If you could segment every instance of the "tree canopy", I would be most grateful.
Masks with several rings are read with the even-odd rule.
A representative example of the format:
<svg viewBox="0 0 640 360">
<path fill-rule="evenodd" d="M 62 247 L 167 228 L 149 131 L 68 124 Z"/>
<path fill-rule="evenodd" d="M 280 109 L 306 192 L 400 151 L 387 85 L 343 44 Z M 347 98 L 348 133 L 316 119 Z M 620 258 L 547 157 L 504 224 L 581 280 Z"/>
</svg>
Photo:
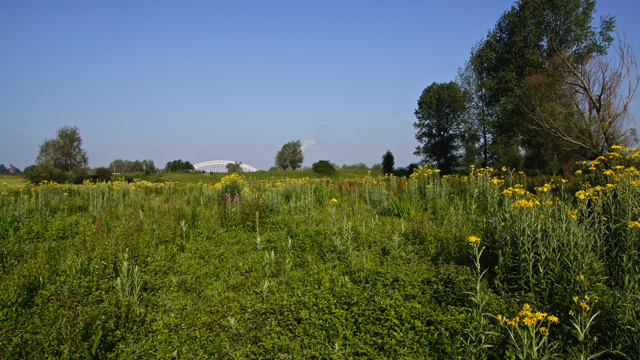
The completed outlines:
<svg viewBox="0 0 640 360">
<path fill-rule="evenodd" d="M 156 172 L 157 170 L 155 166 L 154 161 L 150 159 L 136 160 L 134 161 L 128 160 L 117 159 L 110 163 L 109 168 L 114 172 L 122 174 L 132 172 L 143 172 L 147 171 L 152 172 Z"/>
<path fill-rule="evenodd" d="M 438 83 L 434 82 L 424 90 L 418 101 L 418 108 L 414 111 L 418 121 L 413 124 L 417 130 L 416 139 L 424 145 L 416 147 L 415 155 L 421 156 L 425 162 L 432 162 L 445 174 L 450 174 L 459 164 L 459 150 L 462 142 L 463 116 L 466 107 L 464 94 L 456 82 Z"/>
<path fill-rule="evenodd" d="M 39 154 L 36 160 L 36 167 L 31 169 L 27 174 L 27 177 L 31 182 L 38 183 L 44 180 L 60 182 L 74 182 L 81 183 L 87 175 L 88 157 L 86 151 L 82 149 L 82 140 L 80 136 L 79 129 L 75 127 L 64 126 L 57 131 L 55 138 L 47 139 L 40 146 Z"/>
<path fill-rule="evenodd" d="M 165 171 L 168 172 L 184 172 L 192 170 L 194 170 L 194 166 L 188 161 L 183 161 L 180 159 L 172 161 L 166 163 L 165 167 Z"/>
<path fill-rule="evenodd" d="M 438 128 L 432 117 L 426 122 L 426 113 L 419 107 L 416 111 L 418 122 L 416 138 L 424 144 L 415 153 L 444 167 L 475 164 L 526 169 L 529 173 L 554 172 L 560 167 L 565 175 L 569 175 L 568 166 L 575 160 L 592 159 L 606 152 L 613 144 L 631 145 L 638 140 L 628 113 L 628 106 L 634 98 L 640 79 L 637 75 L 637 64 L 631 47 L 620 36 L 617 43 L 614 36 L 615 18 L 609 15 L 601 16 L 598 22 L 594 21 L 596 0 L 520 0 L 502 14 L 495 26 L 472 50 L 470 58 L 459 71 L 456 81 L 466 102 L 460 118 L 443 120 Z M 615 54 L 610 50 L 615 43 Z"/>
<path fill-rule="evenodd" d="M 393 172 L 394 164 L 395 166 L 394 157 L 389 149 L 382 157 L 382 161 L 381 166 L 382 164 L 382 169 L 385 173 L 389 173 Z"/>
<path fill-rule="evenodd" d="M 235 162 L 231 163 L 227 163 L 226 166 L 226 170 L 231 173 L 234 172 L 243 172 L 243 170 L 241 166 L 242 162 Z"/>
<path fill-rule="evenodd" d="M 55 138 L 45 140 L 40 147 L 39 155 L 36 160 L 37 164 L 47 163 L 64 172 L 73 172 L 81 168 L 85 168 L 88 164 L 88 157 L 86 151 L 82 149 L 82 140 L 80 136 L 79 129 L 75 127 L 64 126 L 58 130 Z"/>
<path fill-rule="evenodd" d="M 280 151 L 278 151 L 275 157 L 275 165 L 281 168 L 286 171 L 287 169 L 295 170 L 301 167 L 304 159 L 304 154 L 302 149 L 302 145 L 300 140 L 296 140 L 284 144 Z"/>
</svg>

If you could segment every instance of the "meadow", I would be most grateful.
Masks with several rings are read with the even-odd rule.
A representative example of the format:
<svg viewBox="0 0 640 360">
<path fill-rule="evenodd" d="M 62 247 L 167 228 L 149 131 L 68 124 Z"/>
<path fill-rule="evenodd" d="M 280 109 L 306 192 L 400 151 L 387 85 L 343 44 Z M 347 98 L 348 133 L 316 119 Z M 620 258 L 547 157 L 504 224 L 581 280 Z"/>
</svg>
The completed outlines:
<svg viewBox="0 0 640 360">
<path fill-rule="evenodd" d="M 334 358 L 542 359 L 548 357 L 586 359 L 601 354 L 602 358 L 637 359 L 640 355 L 640 185 L 638 149 L 615 148 L 609 154 L 581 167 L 572 181 L 557 179 L 535 185 L 524 174 L 508 169 L 472 168 L 468 176 L 443 176 L 428 166 L 416 170 L 409 178 L 361 173 L 328 178 L 310 175 L 286 178 L 273 174 L 165 175 L 124 182 L 67 184 L 11 184 L 0 178 L 0 358 L 267 358 L 271 359 Z"/>
</svg>

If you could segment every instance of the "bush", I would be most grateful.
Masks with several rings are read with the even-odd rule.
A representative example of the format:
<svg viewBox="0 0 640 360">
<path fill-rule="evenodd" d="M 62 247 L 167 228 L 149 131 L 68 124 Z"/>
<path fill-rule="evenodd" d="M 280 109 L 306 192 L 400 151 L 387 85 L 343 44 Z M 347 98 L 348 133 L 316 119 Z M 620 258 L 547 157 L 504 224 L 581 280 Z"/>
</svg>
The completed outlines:
<svg viewBox="0 0 640 360">
<path fill-rule="evenodd" d="M 110 182 L 111 180 L 111 170 L 104 167 L 100 167 L 96 169 L 96 174 L 98 182 L 99 181 L 106 182 Z"/>
<path fill-rule="evenodd" d="M 335 173 L 336 171 L 335 167 L 327 160 L 321 160 L 311 165 L 312 166 L 312 170 L 317 173 L 321 175 L 331 175 Z"/>
<path fill-rule="evenodd" d="M 59 183 L 74 183 L 76 179 L 73 173 L 68 172 L 64 172 L 59 169 L 48 163 L 44 163 L 37 165 L 35 168 L 31 168 L 25 175 L 28 181 L 38 184 L 44 181 L 53 181 Z"/>
</svg>

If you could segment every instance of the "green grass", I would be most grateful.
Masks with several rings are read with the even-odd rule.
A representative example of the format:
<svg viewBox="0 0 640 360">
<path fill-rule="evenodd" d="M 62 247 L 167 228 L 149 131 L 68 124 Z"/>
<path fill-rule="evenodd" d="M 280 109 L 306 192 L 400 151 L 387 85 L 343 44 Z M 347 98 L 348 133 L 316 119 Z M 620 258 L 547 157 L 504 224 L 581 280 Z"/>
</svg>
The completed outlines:
<svg viewBox="0 0 640 360">
<path fill-rule="evenodd" d="M 426 168 L 411 179 L 366 177 L 366 171 L 340 171 L 328 182 L 304 172 L 247 173 L 238 178 L 184 174 L 145 177 L 137 183 L 25 186 L 0 184 L 0 358 L 196 358 L 507 358 L 522 351 L 509 335 L 516 329 L 495 319 L 499 314 L 512 320 L 525 305 L 559 318 L 559 323 L 543 322 L 550 329 L 548 337 L 537 331 L 543 354 L 569 358 L 606 351 L 608 358 L 638 358 L 640 269 L 639 240 L 640 193 L 638 172 L 617 170 L 613 176 L 600 170 L 578 177 L 576 196 L 561 182 L 527 193 L 521 175 L 507 173 L 502 180 L 489 170 L 463 177 L 442 178 Z M 480 245 L 467 241 L 470 236 L 480 237 Z M 583 321 L 599 313 L 590 326 Z M 586 335 L 582 339 L 573 323 Z"/>
<path fill-rule="evenodd" d="M 6 175 L 0 174 L 0 184 L 2 183 L 6 183 L 10 185 L 19 185 L 24 183 L 27 182 L 23 175 Z"/>
<path fill-rule="evenodd" d="M 369 171 L 365 170 L 340 170 L 330 177 L 322 176 L 310 170 L 303 171 L 265 171 L 240 173 L 250 181 L 277 181 L 289 179 L 302 179 L 306 178 L 315 179 L 321 179 L 325 178 L 337 181 L 348 179 L 360 179 L 366 177 Z M 229 173 L 194 174 L 192 173 L 163 173 L 150 175 L 134 174 L 135 177 L 146 181 L 155 182 L 171 182 L 190 183 L 194 184 L 199 183 L 216 183 Z M 378 176 L 382 172 L 376 171 L 371 171 L 372 176 Z M 124 178 L 124 176 L 115 176 L 116 179 Z"/>
</svg>

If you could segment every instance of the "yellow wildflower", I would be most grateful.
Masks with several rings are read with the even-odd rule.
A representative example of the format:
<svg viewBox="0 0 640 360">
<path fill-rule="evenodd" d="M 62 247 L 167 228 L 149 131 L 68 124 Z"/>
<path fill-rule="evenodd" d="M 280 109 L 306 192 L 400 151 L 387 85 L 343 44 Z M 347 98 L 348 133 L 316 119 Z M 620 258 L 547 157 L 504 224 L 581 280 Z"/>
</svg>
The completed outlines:
<svg viewBox="0 0 640 360">
<path fill-rule="evenodd" d="M 467 238 L 469 239 L 468 240 L 469 244 L 479 244 L 481 240 L 479 237 L 475 236 L 471 236 Z"/>
<path fill-rule="evenodd" d="M 640 222 L 633 221 L 628 223 L 628 229 L 639 228 L 640 230 Z"/>
<path fill-rule="evenodd" d="M 583 310 L 588 312 L 590 309 L 589 304 L 588 306 L 585 302 L 581 302 L 580 305 L 583 309 Z"/>
</svg>

